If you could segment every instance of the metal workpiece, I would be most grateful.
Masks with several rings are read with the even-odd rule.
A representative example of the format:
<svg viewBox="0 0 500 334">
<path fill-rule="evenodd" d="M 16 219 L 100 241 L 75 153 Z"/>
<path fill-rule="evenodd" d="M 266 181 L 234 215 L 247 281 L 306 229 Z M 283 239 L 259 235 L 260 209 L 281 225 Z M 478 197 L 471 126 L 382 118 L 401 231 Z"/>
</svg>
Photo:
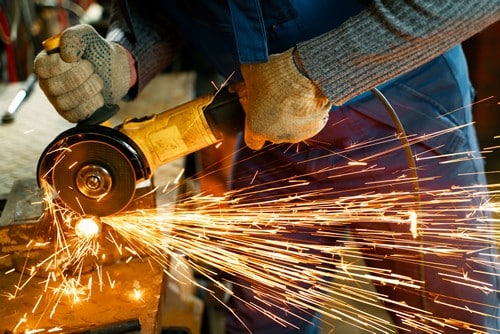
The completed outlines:
<svg viewBox="0 0 500 334">
<path fill-rule="evenodd" d="M 0 270 L 7 270 L 14 269 L 21 272 L 27 264 L 36 264 L 46 259 L 57 247 L 56 243 L 62 243 L 58 238 L 64 238 L 66 252 L 71 253 L 79 252 L 82 245 L 72 240 L 79 237 L 76 223 L 89 216 L 83 216 L 69 210 L 62 209 L 62 203 L 55 199 L 51 210 L 44 206 L 43 193 L 38 187 L 34 179 L 16 181 L 11 192 L 6 200 L 5 206 L 0 215 Z M 106 257 L 89 256 L 85 257 L 79 257 L 74 260 L 70 257 L 57 256 L 58 269 L 61 273 L 71 275 L 94 270 L 98 266 L 107 265 L 127 260 L 132 254 L 120 251 L 119 246 L 127 245 L 127 241 L 111 227 L 101 223 L 96 216 L 99 231 L 93 237 L 94 241 L 99 243 L 99 252 Z M 148 209 L 156 207 L 155 194 L 150 186 L 137 189 L 137 195 L 141 197 L 130 206 L 130 210 Z M 139 251 L 135 255 L 144 256 Z"/>
<path fill-rule="evenodd" d="M 94 271 L 81 276 L 82 282 L 93 281 L 91 295 L 88 299 L 76 300 L 77 295 L 56 294 L 53 290 L 44 291 L 47 277 L 32 277 L 29 282 L 15 298 L 10 298 L 3 296 L 0 305 L 1 330 L 6 330 L 16 333 L 21 333 L 27 330 L 39 330 L 46 333 L 58 329 L 58 333 L 100 333 L 97 329 L 106 330 L 101 333 L 128 333 L 128 331 L 116 331 L 120 324 L 129 323 L 131 319 L 138 319 L 140 326 L 140 334 L 160 333 L 161 329 L 159 308 L 161 295 L 164 288 L 164 277 L 162 269 L 153 264 L 139 260 L 134 260 L 127 263 L 118 263 L 102 268 L 105 282 L 100 286 L 98 272 Z M 0 288 L 3 293 L 13 291 L 20 282 L 26 282 L 27 278 L 16 271 L 7 274 L 1 273 Z M 137 329 L 137 320 L 132 328 Z"/>
<path fill-rule="evenodd" d="M 78 329 L 67 332 L 73 334 L 113 334 L 136 333 L 140 333 L 141 325 L 139 319 L 132 319 L 130 320 L 125 320 L 113 323 L 97 326 L 84 330 L 83 331 Z"/>
<path fill-rule="evenodd" d="M 38 187 L 34 178 L 28 180 L 19 180 L 14 183 L 11 193 L 3 200 L 5 204 L 0 214 L 0 270 L 4 271 L 19 267 L 22 263 L 27 254 L 31 252 L 31 259 L 46 251 L 46 241 L 50 238 L 51 232 L 51 226 L 44 218 L 42 204 L 42 192 Z"/>
<path fill-rule="evenodd" d="M 0 212 L 0 227 L 11 225 L 16 225 L 38 220 L 43 211 L 42 204 L 42 190 L 38 187 L 36 179 L 23 179 L 14 181 L 11 191 L 5 199 L 5 206 Z"/>
<path fill-rule="evenodd" d="M 63 218 L 50 216 L 58 210 L 47 210 L 43 205 L 42 194 L 39 190 L 35 180 L 16 181 L 6 201 L 0 217 L 4 223 L 0 228 L 0 305 L 0 331 L 8 333 L 22 333 L 28 330 L 38 330 L 45 333 L 55 329 L 61 333 L 157 333 L 161 332 L 160 303 L 165 285 L 163 267 L 149 259 L 146 255 L 125 250 L 127 242 L 109 226 L 103 224 L 93 240 L 99 242 L 98 254 L 90 253 L 86 256 L 72 256 L 82 250 L 82 243 L 72 241 L 76 236 L 72 220 L 82 216 L 75 214 L 67 216 L 56 227 L 55 220 Z M 65 246 L 61 249 L 61 238 L 65 238 Z M 29 210 L 29 202 L 34 206 Z"/>
</svg>

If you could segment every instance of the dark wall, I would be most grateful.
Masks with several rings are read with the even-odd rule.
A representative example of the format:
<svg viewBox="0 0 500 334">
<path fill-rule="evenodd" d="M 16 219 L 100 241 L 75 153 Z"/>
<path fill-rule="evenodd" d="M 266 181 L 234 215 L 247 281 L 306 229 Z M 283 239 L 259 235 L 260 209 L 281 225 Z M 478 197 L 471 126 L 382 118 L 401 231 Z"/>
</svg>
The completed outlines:
<svg viewBox="0 0 500 334">
<path fill-rule="evenodd" d="M 473 108 L 479 139 L 483 148 L 500 145 L 500 21 L 466 41 L 463 45 L 469 61 L 469 68 L 471 79 L 476 91 L 476 103 Z M 486 168 L 490 171 L 500 171 L 500 148 L 490 153 L 486 153 L 487 160 L 487 164 Z M 500 182 L 500 172 L 498 173 L 492 173 L 489 177 L 496 182 Z"/>
</svg>

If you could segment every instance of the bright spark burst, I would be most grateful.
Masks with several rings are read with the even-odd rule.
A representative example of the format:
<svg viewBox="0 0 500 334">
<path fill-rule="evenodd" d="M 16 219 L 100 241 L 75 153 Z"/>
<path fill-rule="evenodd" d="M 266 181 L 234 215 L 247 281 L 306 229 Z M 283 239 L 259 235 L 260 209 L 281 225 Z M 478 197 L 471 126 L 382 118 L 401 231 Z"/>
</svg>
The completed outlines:
<svg viewBox="0 0 500 334">
<path fill-rule="evenodd" d="M 308 193 L 294 193 L 294 188 L 307 182 L 296 178 L 289 182 L 290 196 L 265 199 L 261 203 L 246 204 L 240 200 L 253 191 L 252 187 L 220 197 L 196 195 L 181 200 L 174 209 L 164 207 L 101 218 L 102 224 L 109 227 L 127 243 L 117 241 L 114 234 L 106 235 L 120 254 L 127 250 L 132 256 L 147 255 L 167 270 L 172 257 L 182 254 L 192 268 L 205 276 L 228 294 L 241 298 L 215 278 L 220 272 L 232 283 L 231 276 L 244 278 L 258 299 L 285 311 L 292 306 L 309 314 L 320 314 L 325 322 L 340 320 L 372 333 L 395 332 L 398 328 L 377 316 L 361 310 L 354 303 L 359 303 L 390 311 L 395 310 L 407 326 L 434 333 L 446 328 L 483 328 L 451 319 L 442 319 L 424 310 L 366 289 L 367 279 L 383 286 L 400 287 L 426 295 L 424 280 L 395 273 L 381 267 L 366 268 L 361 259 L 384 262 L 383 252 L 362 254 L 358 251 L 375 248 L 394 253 L 392 260 L 438 269 L 442 277 L 449 282 L 486 293 L 500 293 L 483 281 L 469 279 L 467 274 L 432 258 L 467 258 L 468 263 L 495 267 L 499 258 L 488 258 L 487 249 L 498 244 L 499 184 L 490 185 L 489 200 L 479 207 L 463 205 L 486 195 L 481 187 L 445 189 L 421 193 L 426 196 L 417 200 L 412 192 L 368 193 L 324 199 L 332 189 L 321 189 Z M 49 215 L 55 219 L 54 253 L 33 267 L 25 269 L 29 278 L 17 286 L 12 298 L 37 274 L 44 272 L 47 276 L 43 295 L 38 298 L 34 311 L 48 291 L 52 291 L 50 317 L 54 314 L 62 298 L 68 298 L 73 304 L 91 299 L 92 281 L 82 282 L 82 274 L 89 263 L 100 273 L 98 285 L 114 285 L 113 277 L 104 274 L 102 245 L 95 236 L 102 232 L 99 224 L 90 225 L 92 230 L 75 226 L 74 222 L 82 218 L 55 205 L 51 190 L 47 188 L 45 201 Z M 426 222 L 445 221 L 458 212 L 481 212 L 493 213 L 493 218 L 485 214 L 480 220 L 486 223 L 473 228 L 458 220 L 453 229 Z M 247 300 L 242 300 L 250 308 L 259 311 L 285 326 L 295 326 L 287 320 Z M 336 244 L 306 242 L 296 236 L 297 232 L 338 240 Z M 349 166 L 359 167 L 363 171 L 377 169 L 365 161 L 350 161 Z M 370 224 L 371 228 L 355 228 L 359 238 L 351 239 L 349 229 L 357 223 Z M 142 301 L 142 291 L 139 286 L 130 292 L 131 300 Z M 412 183 L 411 179 L 404 175 L 382 183 Z M 368 143 L 356 143 L 349 149 L 379 144 L 390 138 Z M 462 245 L 484 245 L 483 252 Z M 25 314 L 20 320 L 15 331 L 28 321 Z M 399 227 L 392 233 L 387 231 L 386 225 Z M 462 308 L 459 300 L 450 307 Z M 448 303 L 436 296 L 435 303 Z M 469 154 L 465 153 L 454 161 L 460 161 Z M 413 143 L 423 139 L 413 138 Z"/>
<path fill-rule="evenodd" d="M 101 230 L 99 218 L 95 217 L 84 217 L 75 223 L 75 233 L 78 238 L 91 239 L 97 237 Z"/>
</svg>

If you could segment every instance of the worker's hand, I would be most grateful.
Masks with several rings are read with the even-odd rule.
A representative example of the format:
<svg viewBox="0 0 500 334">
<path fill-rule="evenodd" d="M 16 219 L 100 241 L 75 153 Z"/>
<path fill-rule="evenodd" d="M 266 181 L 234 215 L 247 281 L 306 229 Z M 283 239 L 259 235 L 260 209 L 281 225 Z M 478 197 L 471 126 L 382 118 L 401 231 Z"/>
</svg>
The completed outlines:
<svg viewBox="0 0 500 334">
<path fill-rule="evenodd" d="M 246 144 L 252 149 L 259 150 L 267 140 L 273 143 L 296 143 L 311 138 L 323 129 L 328 119 L 328 114 L 332 104 L 316 85 L 300 72 L 294 60 L 292 49 L 280 54 L 271 55 L 268 62 L 255 64 L 242 64 L 241 69 L 244 80 L 244 87 L 237 90 L 244 109 L 246 113 L 245 130 L 244 136 Z"/>
<path fill-rule="evenodd" d="M 39 85 L 57 111 L 67 120 L 75 123 L 86 119 L 92 115 L 97 109 L 105 104 L 115 104 L 128 92 L 131 76 L 131 71 L 128 52 L 118 44 L 107 41 L 98 34 L 91 25 L 78 25 L 65 30 L 61 35 L 59 52 L 50 54 L 45 51 L 40 52 L 35 59 L 34 70 L 39 79 Z"/>
</svg>

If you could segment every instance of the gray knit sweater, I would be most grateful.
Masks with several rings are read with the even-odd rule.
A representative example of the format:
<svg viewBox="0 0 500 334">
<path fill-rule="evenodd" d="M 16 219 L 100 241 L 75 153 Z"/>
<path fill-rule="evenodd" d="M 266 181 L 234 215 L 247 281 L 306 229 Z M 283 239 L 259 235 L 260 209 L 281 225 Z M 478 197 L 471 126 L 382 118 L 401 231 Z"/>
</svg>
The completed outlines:
<svg viewBox="0 0 500 334">
<path fill-rule="evenodd" d="M 343 23 L 340 27 L 298 45 L 299 56 L 309 76 L 337 106 L 350 99 L 430 60 L 487 27 L 500 19 L 500 0 L 373 0 L 365 10 Z M 138 85 L 135 92 L 131 92 L 132 98 L 148 82 L 171 62 L 175 54 L 178 38 L 173 27 L 169 27 L 166 19 L 152 14 L 149 2 L 129 1 L 132 24 L 137 41 L 131 38 L 127 24 L 120 13 L 122 9 L 116 2 L 112 12 L 111 22 L 108 38 L 122 44 L 129 49 L 137 61 Z"/>
</svg>

